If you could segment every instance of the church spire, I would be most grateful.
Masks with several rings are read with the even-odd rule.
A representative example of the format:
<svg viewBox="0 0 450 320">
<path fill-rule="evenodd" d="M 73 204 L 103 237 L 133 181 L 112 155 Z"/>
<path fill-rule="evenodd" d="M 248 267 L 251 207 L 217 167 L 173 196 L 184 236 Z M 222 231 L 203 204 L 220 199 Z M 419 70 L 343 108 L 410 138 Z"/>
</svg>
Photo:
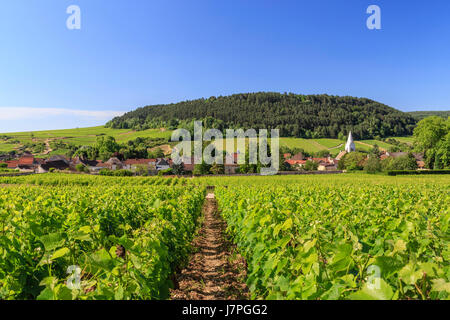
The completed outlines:
<svg viewBox="0 0 450 320">
<path fill-rule="evenodd" d="M 350 130 L 347 142 L 345 146 L 345 151 L 347 151 L 349 153 L 356 150 L 351 131 Z"/>
</svg>

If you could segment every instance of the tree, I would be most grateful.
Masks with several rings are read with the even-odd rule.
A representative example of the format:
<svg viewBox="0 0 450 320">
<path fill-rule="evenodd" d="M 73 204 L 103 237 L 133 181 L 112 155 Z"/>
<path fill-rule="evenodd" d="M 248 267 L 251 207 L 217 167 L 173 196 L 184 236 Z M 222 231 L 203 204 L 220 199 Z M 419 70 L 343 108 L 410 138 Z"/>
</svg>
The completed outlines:
<svg viewBox="0 0 450 320">
<path fill-rule="evenodd" d="M 180 164 L 173 164 L 172 169 L 173 173 L 176 175 L 181 175 L 185 174 L 184 169 L 184 167 L 182 163 Z"/>
<path fill-rule="evenodd" d="M 440 117 L 435 116 L 431 116 L 420 121 L 414 130 L 415 146 L 416 150 L 424 153 L 428 168 L 441 169 L 450 167 L 450 117 L 446 120 Z"/>
<path fill-rule="evenodd" d="M 413 155 L 410 152 L 410 154 L 403 156 L 402 156 L 395 158 L 390 157 L 382 161 L 381 162 L 382 168 L 385 170 L 416 170 L 417 168 L 417 164 L 415 159 Z"/>
<path fill-rule="evenodd" d="M 366 158 L 366 154 L 359 152 L 352 152 L 348 153 L 339 161 L 338 168 L 342 170 L 343 169 L 350 171 L 358 170 L 362 170 L 364 166 L 364 161 Z"/>
<path fill-rule="evenodd" d="M 415 145 L 418 151 L 422 152 L 431 149 L 435 148 L 438 143 L 444 138 L 448 131 L 446 122 L 443 118 L 435 116 L 431 116 L 424 119 L 418 122 L 417 126 L 414 130 Z"/>
<path fill-rule="evenodd" d="M 366 173 L 371 173 L 371 174 L 379 172 L 382 170 L 381 163 L 378 157 L 374 155 L 371 155 L 366 163 L 364 167 L 364 171 L 368 172 Z"/>
<path fill-rule="evenodd" d="M 306 171 L 316 171 L 318 168 L 318 163 L 314 161 L 310 160 L 307 160 L 305 164 L 304 164 L 302 168 Z"/>
<path fill-rule="evenodd" d="M 236 94 L 222 97 L 185 101 L 168 105 L 157 105 L 140 108 L 109 121 L 105 126 L 113 128 L 132 128 L 138 130 L 166 127 L 171 128 L 178 123 L 177 127 L 187 129 L 192 133 L 193 129 L 192 122 L 196 120 L 203 121 L 205 128 L 215 128 L 221 130 L 225 128 L 241 128 L 245 130 L 251 128 L 279 128 L 281 137 L 322 138 L 320 137 L 334 138 L 338 137 L 345 141 L 345 134 L 351 129 L 359 139 L 371 139 L 376 136 L 385 137 L 411 134 L 416 121 L 412 116 L 366 98 L 342 97 L 323 95 L 312 95 L 282 94 L 274 92 L 257 92 Z"/>
<path fill-rule="evenodd" d="M 119 151 L 120 147 L 117 143 L 114 137 L 108 136 L 99 136 L 101 137 L 97 137 L 96 145 L 95 146 L 98 151 L 98 154 L 101 159 L 105 161 L 109 159 L 114 153 Z"/>
<path fill-rule="evenodd" d="M 158 158 L 162 158 L 164 157 L 164 153 L 162 149 L 158 147 L 153 150 L 148 151 L 148 157 L 152 159 Z"/>
<path fill-rule="evenodd" d="M 450 132 L 449 132 L 437 147 L 437 149 L 435 153 L 435 158 L 434 169 L 450 169 Z"/>
<path fill-rule="evenodd" d="M 378 160 L 378 158 L 381 154 L 381 152 L 377 144 L 374 144 L 372 150 L 371 148 L 370 154 L 377 158 Z"/>
</svg>

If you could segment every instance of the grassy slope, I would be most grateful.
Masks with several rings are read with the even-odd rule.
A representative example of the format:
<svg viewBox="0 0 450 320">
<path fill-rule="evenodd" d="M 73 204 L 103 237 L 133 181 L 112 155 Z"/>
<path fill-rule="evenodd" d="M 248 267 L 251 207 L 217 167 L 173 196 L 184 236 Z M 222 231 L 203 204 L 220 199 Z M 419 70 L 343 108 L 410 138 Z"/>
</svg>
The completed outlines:
<svg viewBox="0 0 450 320">
<path fill-rule="evenodd" d="M 13 140 L 18 140 L 21 144 L 33 141 L 36 143 L 44 142 L 48 139 L 59 139 L 79 145 L 93 145 L 98 135 L 109 135 L 114 137 L 119 142 L 125 142 L 140 137 L 163 138 L 170 138 L 172 131 L 163 131 L 159 129 L 151 129 L 137 132 L 127 129 L 112 129 L 99 126 L 97 127 L 79 128 L 73 129 L 44 131 L 26 132 L 0 134 L 8 136 L 13 138 Z M 308 152 L 315 152 L 330 149 L 332 155 L 335 155 L 344 148 L 345 142 L 337 139 L 313 139 L 291 138 L 284 137 L 280 139 L 280 146 L 287 146 L 291 148 L 301 148 Z M 361 142 L 356 141 L 356 145 L 357 149 L 369 151 L 371 147 L 367 145 L 377 144 L 379 147 L 387 149 L 390 145 L 381 141 L 371 140 L 365 140 Z M 19 146 L 18 144 L 8 144 L 4 141 L 0 140 L 0 152 L 8 152 Z M 394 139 L 404 142 L 412 142 L 412 137 L 403 137 Z M 49 154 L 64 154 L 65 150 L 58 150 Z"/>
</svg>

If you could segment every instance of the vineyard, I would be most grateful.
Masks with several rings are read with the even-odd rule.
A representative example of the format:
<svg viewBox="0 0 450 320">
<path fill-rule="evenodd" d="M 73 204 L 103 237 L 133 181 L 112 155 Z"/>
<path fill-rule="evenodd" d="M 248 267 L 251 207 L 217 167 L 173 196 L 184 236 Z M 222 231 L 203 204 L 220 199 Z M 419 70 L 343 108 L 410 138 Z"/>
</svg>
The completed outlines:
<svg viewBox="0 0 450 320">
<path fill-rule="evenodd" d="M 279 184 L 284 180 L 273 178 L 265 184 L 260 181 L 250 189 L 246 184 L 235 187 L 225 186 L 216 188 L 216 194 L 222 214 L 228 224 L 229 233 L 248 262 L 248 283 L 253 298 L 266 299 L 448 299 L 450 295 L 450 253 L 449 232 L 450 212 L 449 179 L 397 179 L 389 181 L 387 177 L 377 178 L 373 184 L 367 177 L 356 176 L 321 179 L 314 177 L 315 183 L 310 178 L 294 183 L 292 179 L 285 179 L 285 186 Z"/>
<path fill-rule="evenodd" d="M 0 299 L 168 299 L 174 285 L 173 276 L 185 265 L 192 251 L 191 244 L 200 225 L 207 187 L 213 185 L 219 212 L 227 224 L 226 234 L 246 261 L 246 282 L 252 299 L 450 299 L 450 208 L 450 179 L 445 176 L 397 177 L 350 174 L 334 176 L 216 177 L 195 178 L 113 177 L 61 174 L 43 174 L 17 177 L 0 177 Z"/>
<path fill-rule="evenodd" d="M 31 177 L 4 178 L 0 183 L 17 183 L 26 181 L 27 185 L 10 185 L 0 189 L 0 299 L 166 299 L 171 285 L 170 277 L 178 265 L 187 257 L 191 240 L 196 229 L 204 198 L 204 188 L 192 188 L 188 190 L 182 185 L 177 185 L 178 179 L 161 179 L 133 180 L 133 184 L 141 181 L 142 186 L 133 186 L 129 180 L 118 178 L 64 176 L 43 177 L 36 180 Z M 70 290 L 66 283 L 74 283 L 74 290 Z M 171 186 L 158 186 L 162 182 Z M 67 279 L 72 273 L 73 281 Z"/>
</svg>

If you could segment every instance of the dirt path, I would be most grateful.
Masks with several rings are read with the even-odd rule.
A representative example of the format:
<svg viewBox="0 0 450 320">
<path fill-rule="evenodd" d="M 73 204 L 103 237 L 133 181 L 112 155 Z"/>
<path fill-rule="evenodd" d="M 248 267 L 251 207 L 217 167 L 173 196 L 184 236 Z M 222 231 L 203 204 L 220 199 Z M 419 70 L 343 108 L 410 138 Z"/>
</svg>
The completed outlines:
<svg viewBox="0 0 450 320">
<path fill-rule="evenodd" d="M 373 145 L 368 144 L 360 141 L 355 141 L 355 143 L 363 145 L 369 147 L 373 148 Z M 379 150 L 383 151 L 387 151 L 386 149 L 379 146 L 379 148 L 378 146 Z"/>
<path fill-rule="evenodd" d="M 50 146 L 50 143 L 49 142 L 53 140 L 49 139 L 46 139 L 45 142 L 46 150 L 42 153 L 45 155 L 46 155 L 53 151 Z"/>
<path fill-rule="evenodd" d="M 332 150 L 335 149 L 340 148 L 345 144 L 341 143 L 340 145 L 330 148 L 328 148 L 328 150 Z"/>
<path fill-rule="evenodd" d="M 214 194 L 210 193 L 207 197 L 204 207 L 204 221 L 198 237 L 193 242 L 193 246 L 195 251 L 191 257 L 188 265 L 181 273 L 176 276 L 176 288 L 171 291 L 171 300 L 185 300 L 189 299 L 198 300 L 218 300 L 241 299 L 248 299 L 248 290 L 245 284 L 246 270 L 245 261 L 237 253 L 235 248 L 225 237 L 224 232 L 226 227 L 225 223 L 218 213 L 216 200 L 214 198 Z"/>
</svg>

